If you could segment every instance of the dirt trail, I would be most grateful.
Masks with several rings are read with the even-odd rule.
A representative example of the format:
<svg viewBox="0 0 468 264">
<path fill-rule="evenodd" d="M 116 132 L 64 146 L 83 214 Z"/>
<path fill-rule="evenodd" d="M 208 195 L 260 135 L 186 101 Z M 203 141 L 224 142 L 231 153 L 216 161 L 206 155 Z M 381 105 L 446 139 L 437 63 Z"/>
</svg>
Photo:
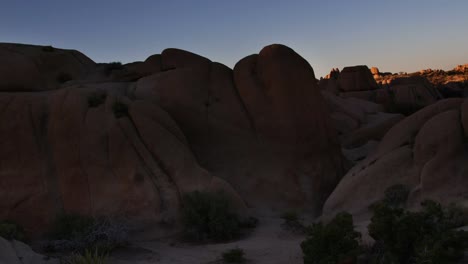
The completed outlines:
<svg viewBox="0 0 468 264">
<path fill-rule="evenodd" d="M 132 248 L 117 252 L 112 255 L 109 263 L 122 264 L 148 264 L 153 263 L 176 264 L 210 264 L 221 263 L 220 258 L 223 251 L 238 247 L 243 249 L 247 258 L 251 264 L 297 264 L 302 263 L 302 253 L 300 247 L 300 243 L 304 240 L 304 236 L 292 234 L 288 231 L 284 231 L 281 227 L 282 219 L 274 218 L 261 218 L 259 225 L 251 235 L 241 240 L 229 243 L 219 244 L 191 245 L 185 244 L 178 242 L 174 239 L 169 239 L 153 241 L 135 242 Z"/>
</svg>

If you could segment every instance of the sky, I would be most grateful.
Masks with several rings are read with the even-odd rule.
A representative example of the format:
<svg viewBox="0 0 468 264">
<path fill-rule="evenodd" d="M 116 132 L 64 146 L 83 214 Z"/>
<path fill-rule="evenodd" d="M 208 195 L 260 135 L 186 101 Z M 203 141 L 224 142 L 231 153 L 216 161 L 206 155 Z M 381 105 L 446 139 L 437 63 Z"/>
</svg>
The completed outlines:
<svg viewBox="0 0 468 264">
<path fill-rule="evenodd" d="M 263 46 L 275 43 L 286 44 L 310 62 L 317 77 L 324 76 L 333 68 L 357 65 L 377 66 L 382 71 L 398 72 L 402 71 L 411 72 L 423 69 L 450 69 L 459 64 L 468 64 L 468 0 L 371 0 L 320 1 L 252 0 L 111 0 L 0 0 L 0 42 L 7 42 L 48 45 L 60 48 L 76 49 L 84 53 L 97 62 L 119 61 L 123 63 L 142 60 L 167 48 L 180 48 L 196 53 L 231 67 L 245 56 L 259 52 Z"/>
</svg>

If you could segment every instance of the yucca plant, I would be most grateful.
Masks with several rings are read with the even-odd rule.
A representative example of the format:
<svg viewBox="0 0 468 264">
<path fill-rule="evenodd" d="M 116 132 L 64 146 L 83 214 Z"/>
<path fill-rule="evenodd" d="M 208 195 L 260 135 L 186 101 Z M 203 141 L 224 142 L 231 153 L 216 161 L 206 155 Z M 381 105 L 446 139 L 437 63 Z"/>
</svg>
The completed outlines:
<svg viewBox="0 0 468 264">
<path fill-rule="evenodd" d="M 87 250 L 82 254 L 75 254 L 69 259 L 64 263 L 68 264 L 105 264 L 108 257 L 108 255 L 104 253 L 102 253 L 96 248 L 93 250 Z"/>
</svg>

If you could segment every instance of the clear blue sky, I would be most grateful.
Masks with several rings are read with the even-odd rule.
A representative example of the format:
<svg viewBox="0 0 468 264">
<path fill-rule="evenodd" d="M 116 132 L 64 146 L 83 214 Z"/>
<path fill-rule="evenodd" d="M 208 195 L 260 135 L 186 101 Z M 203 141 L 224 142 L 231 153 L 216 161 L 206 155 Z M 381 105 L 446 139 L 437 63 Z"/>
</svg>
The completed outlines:
<svg viewBox="0 0 468 264">
<path fill-rule="evenodd" d="M 92 0 L 0 0 L 0 42 L 13 42 L 50 45 L 57 47 L 79 49 L 97 62 L 119 61 L 128 62 L 144 59 L 169 47 L 186 49 L 233 67 L 236 62 L 245 56 L 258 52 L 265 44 L 280 43 L 290 46 L 308 60 L 318 76 L 323 76 L 333 67 L 363 64 L 377 66 L 383 71 L 414 71 L 426 68 L 451 68 L 458 64 L 468 63 L 468 0 L 407 0 L 403 1 L 371 0 L 320 1 L 232 0 L 169 0 L 165 1 L 149 0 Z"/>
</svg>

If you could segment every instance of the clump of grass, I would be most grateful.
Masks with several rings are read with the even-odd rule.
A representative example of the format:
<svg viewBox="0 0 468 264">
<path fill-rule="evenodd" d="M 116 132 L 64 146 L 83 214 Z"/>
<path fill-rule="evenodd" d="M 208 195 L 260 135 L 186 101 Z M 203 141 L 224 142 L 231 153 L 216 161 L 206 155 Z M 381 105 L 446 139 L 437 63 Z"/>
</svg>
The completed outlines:
<svg viewBox="0 0 468 264">
<path fill-rule="evenodd" d="M 88 99 L 88 106 L 92 108 L 97 107 L 105 102 L 105 100 L 107 96 L 107 94 L 103 92 L 95 92 L 91 94 L 90 94 L 87 99 Z"/>
<path fill-rule="evenodd" d="M 116 248 L 126 244 L 128 235 L 127 228 L 121 223 L 110 219 L 100 218 L 99 219 L 72 214 L 66 214 L 58 217 L 48 235 L 49 240 L 45 244 L 46 251 L 53 252 L 78 252 L 82 253 L 92 249 L 97 250 L 103 254 L 107 254 Z"/>
<path fill-rule="evenodd" d="M 10 240 L 14 240 L 25 241 L 25 236 L 24 229 L 15 223 L 11 221 L 0 221 L 0 237 L 2 237 L 5 239 Z"/>
<path fill-rule="evenodd" d="M 116 101 L 112 106 L 112 108 L 114 115 L 116 118 L 120 118 L 126 116 L 128 116 L 128 107 L 125 103 L 118 101 Z"/>
<path fill-rule="evenodd" d="M 245 254 L 243 250 L 243 249 L 238 248 L 234 248 L 223 253 L 222 256 L 224 263 L 245 263 L 246 261 Z"/>
<path fill-rule="evenodd" d="M 90 250 L 86 250 L 83 254 L 76 253 L 64 261 L 65 263 L 66 264 L 102 264 L 106 263 L 106 260 L 108 256 L 107 254 L 99 252 L 99 251 L 100 250 L 96 249 L 94 251 Z"/>
</svg>

